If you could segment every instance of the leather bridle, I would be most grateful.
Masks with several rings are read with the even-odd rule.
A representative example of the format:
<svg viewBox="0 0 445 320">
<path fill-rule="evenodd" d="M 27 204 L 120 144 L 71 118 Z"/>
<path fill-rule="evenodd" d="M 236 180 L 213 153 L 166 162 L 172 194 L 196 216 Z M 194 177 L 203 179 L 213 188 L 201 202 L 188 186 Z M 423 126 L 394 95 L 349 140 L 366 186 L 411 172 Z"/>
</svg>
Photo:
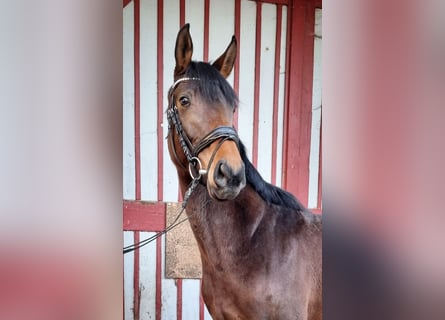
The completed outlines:
<svg viewBox="0 0 445 320">
<path fill-rule="evenodd" d="M 170 102 L 167 110 L 167 114 L 169 134 L 169 142 L 171 146 L 173 154 L 179 164 L 186 170 L 186 169 L 179 159 L 177 155 L 172 133 L 173 127 L 175 128 L 178 135 L 180 144 L 187 159 L 189 168 L 188 169 L 193 180 L 202 178 L 200 177 L 206 174 L 210 168 L 216 153 L 224 142 L 228 140 L 234 141 L 239 149 L 239 138 L 237 132 L 233 127 L 225 126 L 220 126 L 215 128 L 206 135 L 195 145 L 192 144 L 183 127 L 180 119 L 177 106 L 173 97 L 173 93 L 179 83 L 186 81 L 199 81 L 199 78 L 184 77 L 176 80 L 170 88 L 168 94 Z M 220 141 L 214 151 L 210 159 L 207 169 L 203 169 L 200 161 L 198 157 L 199 153 L 208 147 L 214 142 L 220 139 Z"/>
</svg>

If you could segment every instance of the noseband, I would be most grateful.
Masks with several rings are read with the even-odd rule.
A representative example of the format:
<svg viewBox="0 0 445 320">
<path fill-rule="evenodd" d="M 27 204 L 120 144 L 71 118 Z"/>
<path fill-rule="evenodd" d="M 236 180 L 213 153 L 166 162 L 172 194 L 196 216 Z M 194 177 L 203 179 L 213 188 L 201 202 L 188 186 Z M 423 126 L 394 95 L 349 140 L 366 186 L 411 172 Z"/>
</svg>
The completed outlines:
<svg viewBox="0 0 445 320">
<path fill-rule="evenodd" d="M 206 174 L 210 168 L 217 151 L 226 140 L 233 140 L 239 148 L 239 138 L 237 132 L 233 127 L 223 126 L 216 127 L 205 136 L 194 146 L 191 142 L 184 130 L 179 116 L 178 109 L 173 98 L 173 93 L 178 84 L 185 81 L 199 81 L 199 78 L 191 78 L 187 77 L 179 79 L 173 83 L 169 90 L 169 100 L 171 101 L 167 110 L 168 125 L 169 131 L 170 141 L 174 155 L 178 163 L 180 164 L 172 138 L 171 132 L 174 126 L 178 135 L 180 144 L 187 159 L 189 164 L 189 173 L 193 180 L 202 178 L 200 177 Z M 200 161 L 198 157 L 199 153 L 208 147 L 214 142 L 221 139 L 214 151 L 210 159 L 207 169 L 203 169 Z"/>
</svg>

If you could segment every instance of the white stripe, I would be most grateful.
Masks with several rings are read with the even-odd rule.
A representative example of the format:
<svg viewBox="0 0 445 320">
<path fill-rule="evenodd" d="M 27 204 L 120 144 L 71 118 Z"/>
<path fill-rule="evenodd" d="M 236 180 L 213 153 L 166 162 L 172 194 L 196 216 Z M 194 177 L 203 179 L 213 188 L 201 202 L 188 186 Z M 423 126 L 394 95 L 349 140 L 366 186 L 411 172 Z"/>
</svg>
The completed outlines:
<svg viewBox="0 0 445 320">
<path fill-rule="evenodd" d="M 134 118 L 134 33 L 134 14 L 133 2 L 130 2 L 123 10 L 123 199 L 135 200 L 135 159 Z"/>
<path fill-rule="evenodd" d="M 281 187 L 282 183 L 282 169 L 283 147 L 283 138 L 284 116 L 285 92 L 285 84 L 286 62 L 286 42 L 287 32 L 286 34 L 287 26 L 287 6 L 283 6 L 282 10 L 281 43 L 279 75 L 279 87 L 278 110 L 278 117 L 277 124 L 278 122 L 277 139 L 276 178 L 276 185 Z"/>
<path fill-rule="evenodd" d="M 133 288 L 134 288 L 133 284 L 134 278 L 134 254 L 135 253 L 131 252 L 124 255 L 124 312 L 126 320 L 133 320 L 133 310 L 134 292 Z M 125 231 L 123 235 L 124 239 L 124 247 L 130 245 L 134 243 L 134 232 L 129 231 Z"/>
<path fill-rule="evenodd" d="M 179 1 L 173 0 L 165 0 L 164 3 L 164 46 L 163 50 L 164 68 L 164 81 L 163 85 L 164 111 L 167 109 L 167 96 L 169 87 L 173 84 L 173 75 L 175 64 L 174 50 L 176 41 L 176 37 L 180 27 L 179 24 Z M 174 202 L 178 200 L 178 184 L 177 171 L 172 162 L 168 150 L 167 140 L 163 139 L 164 143 L 163 168 L 164 183 L 163 184 L 163 201 L 170 202 Z M 168 132 L 168 124 L 166 116 L 164 112 L 163 121 L 163 132 L 165 138 Z"/>
<path fill-rule="evenodd" d="M 183 279 L 182 286 L 183 291 L 182 296 L 182 313 L 183 319 L 199 319 L 200 285 L 200 279 Z"/>
<path fill-rule="evenodd" d="M 238 126 L 238 131 L 240 138 L 246 147 L 248 157 L 252 160 L 253 142 L 253 128 L 254 100 L 255 61 L 255 31 L 256 25 L 255 21 L 256 13 L 256 2 L 252 1 L 241 1 L 241 19 L 240 30 L 239 53 L 239 64 L 240 68 L 239 77 L 239 97 Z"/>
<path fill-rule="evenodd" d="M 214 61 L 221 55 L 222 55 L 228 46 L 234 33 L 234 13 L 235 7 L 234 0 L 227 0 L 223 1 L 219 0 L 210 0 L 209 32 L 209 60 Z M 233 87 L 234 73 L 233 70 L 227 80 Z"/>
<path fill-rule="evenodd" d="M 311 139 L 309 169 L 309 187 L 308 204 L 309 208 L 317 208 L 318 192 L 319 155 L 320 141 L 321 115 L 322 97 L 322 42 L 321 38 L 315 37 L 314 42 L 314 59 L 313 82 L 312 107 L 312 116 Z M 321 37 L 322 27 L 322 13 L 321 9 L 316 9 L 315 14 L 315 35 Z"/>
<path fill-rule="evenodd" d="M 157 84 L 157 8 L 156 1 L 150 0 L 141 0 L 140 7 L 140 151 L 141 159 L 140 163 L 141 171 L 141 200 L 157 201 L 157 180 L 158 176 L 157 163 Z"/>
<path fill-rule="evenodd" d="M 156 315 L 156 240 L 139 249 L 139 261 L 140 265 L 139 270 L 139 285 L 141 290 L 140 305 L 140 319 L 142 320 L 155 319 Z M 144 240 L 155 234 L 154 232 L 140 232 L 140 241 Z"/>
<path fill-rule="evenodd" d="M 161 267 L 162 281 L 161 285 L 162 287 L 162 291 L 161 295 L 162 305 L 161 320 L 177 320 L 177 288 L 174 279 L 167 279 L 164 277 L 165 273 L 165 235 L 161 236 L 162 242 L 162 250 L 161 248 L 162 256 Z"/>
<path fill-rule="evenodd" d="M 185 22 L 190 24 L 190 32 L 192 37 L 193 43 L 193 60 L 199 61 L 203 60 L 204 32 L 204 0 L 185 0 Z"/>
<path fill-rule="evenodd" d="M 273 100 L 274 94 L 275 53 L 276 23 L 276 5 L 264 3 L 262 7 L 261 47 L 261 57 L 260 61 L 261 67 L 260 81 L 259 104 L 258 144 L 258 164 L 257 169 L 266 181 L 271 181 L 272 149 Z"/>
</svg>

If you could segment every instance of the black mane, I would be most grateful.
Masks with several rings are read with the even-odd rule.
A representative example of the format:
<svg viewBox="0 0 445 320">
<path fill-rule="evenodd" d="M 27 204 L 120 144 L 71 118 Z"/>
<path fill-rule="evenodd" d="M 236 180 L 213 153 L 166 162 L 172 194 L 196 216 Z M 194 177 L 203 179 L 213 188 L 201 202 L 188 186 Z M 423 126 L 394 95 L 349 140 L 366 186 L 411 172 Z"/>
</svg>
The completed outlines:
<svg viewBox="0 0 445 320">
<path fill-rule="evenodd" d="M 200 94 L 210 105 L 216 103 L 225 103 L 233 107 L 234 111 L 238 105 L 238 98 L 234 90 L 217 69 L 208 63 L 192 61 L 189 65 L 185 73 L 185 77 L 200 78 L 199 84 L 197 88 Z"/>
<path fill-rule="evenodd" d="M 265 181 L 253 165 L 248 158 L 246 154 L 245 147 L 240 140 L 239 146 L 241 158 L 244 161 L 246 178 L 247 183 L 251 185 L 258 194 L 268 203 L 302 211 L 306 210 L 304 206 L 290 193 Z"/>
</svg>

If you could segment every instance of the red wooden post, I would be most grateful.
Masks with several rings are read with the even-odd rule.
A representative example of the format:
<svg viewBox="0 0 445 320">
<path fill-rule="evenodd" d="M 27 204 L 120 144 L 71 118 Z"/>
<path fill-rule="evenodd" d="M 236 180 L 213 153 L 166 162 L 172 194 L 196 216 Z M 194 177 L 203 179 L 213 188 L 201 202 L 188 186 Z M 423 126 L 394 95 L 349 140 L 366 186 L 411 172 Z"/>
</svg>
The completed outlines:
<svg viewBox="0 0 445 320">
<path fill-rule="evenodd" d="M 312 107 L 313 52 L 314 48 L 314 25 L 315 3 L 310 0 L 294 0 L 289 9 L 288 44 L 287 67 L 288 71 L 287 90 L 287 99 L 285 107 L 284 134 L 283 177 L 283 187 L 297 196 L 302 203 L 307 206 L 308 200 L 310 143 L 311 133 Z"/>
</svg>

